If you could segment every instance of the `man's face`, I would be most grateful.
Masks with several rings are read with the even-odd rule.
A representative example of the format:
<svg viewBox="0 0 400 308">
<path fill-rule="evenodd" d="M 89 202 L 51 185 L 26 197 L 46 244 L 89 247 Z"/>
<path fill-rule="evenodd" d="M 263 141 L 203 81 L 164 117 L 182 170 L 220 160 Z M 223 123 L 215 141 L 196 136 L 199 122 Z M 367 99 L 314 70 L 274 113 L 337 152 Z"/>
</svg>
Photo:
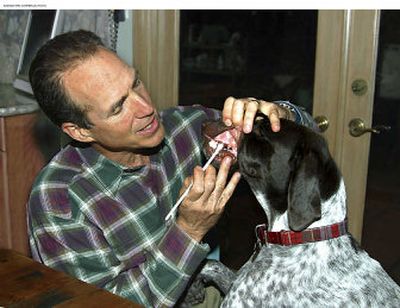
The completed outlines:
<svg viewBox="0 0 400 308">
<path fill-rule="evenodd" d="M 137 72 L 122 61 L 114 53 L 101 48 L 96 54 L 65 73 L 63 77 L 64 85 L 72 100 L 87 110 L 87 117 L 94 126 L 85 131 L 90 137 L 87 141 L 91 141 L 104 152 L 134 152 L 138 150 L 155 147 L 160 144 L 164 137 L 164 130 L 157 112 L 153 106 L 149 95 L 144 85 L 138 78 Z"/>
</svg>

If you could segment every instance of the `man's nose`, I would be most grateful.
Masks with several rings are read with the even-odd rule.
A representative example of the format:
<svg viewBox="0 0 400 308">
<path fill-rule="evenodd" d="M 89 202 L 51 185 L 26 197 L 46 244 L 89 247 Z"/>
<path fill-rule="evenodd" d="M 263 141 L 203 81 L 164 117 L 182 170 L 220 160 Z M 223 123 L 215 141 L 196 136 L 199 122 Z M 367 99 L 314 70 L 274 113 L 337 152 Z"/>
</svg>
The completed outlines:
<svg viewBox="0 0 400 308">
<path fill-rule="evenodd" d="M 134 92 L 132 94 L 132 107 L 136 118 L 143 118 L 148 116 L 154 113 L 154 108 L 150 102 L 144 97 Z"/>
</svg>

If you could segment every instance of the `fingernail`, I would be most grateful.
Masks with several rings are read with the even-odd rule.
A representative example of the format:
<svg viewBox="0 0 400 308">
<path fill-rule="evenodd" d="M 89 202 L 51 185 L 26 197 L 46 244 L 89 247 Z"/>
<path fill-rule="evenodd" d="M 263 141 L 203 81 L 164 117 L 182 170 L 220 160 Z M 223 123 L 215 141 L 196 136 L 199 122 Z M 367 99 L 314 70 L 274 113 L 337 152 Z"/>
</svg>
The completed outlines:
<svg viewBox="0 0 400 308">
<path fill-rule="evenodd" d="M 244 132 L 246 133 L 250 133 L 251 131 L 251 125 L 245 125 L 244 128 Z"/>
<path fill-rule="evenodd" d="M 276 132 L 278 132 L 280 129 L 280 125 L 274 125 L 273 127 L 273 131 Z"/>
<path fill-rule="evenodd" d="M 224 124 L 227 126 L 231 126 L 232 124 L 231 120 L 227 119 L 224 121 Z"/>
</svg>

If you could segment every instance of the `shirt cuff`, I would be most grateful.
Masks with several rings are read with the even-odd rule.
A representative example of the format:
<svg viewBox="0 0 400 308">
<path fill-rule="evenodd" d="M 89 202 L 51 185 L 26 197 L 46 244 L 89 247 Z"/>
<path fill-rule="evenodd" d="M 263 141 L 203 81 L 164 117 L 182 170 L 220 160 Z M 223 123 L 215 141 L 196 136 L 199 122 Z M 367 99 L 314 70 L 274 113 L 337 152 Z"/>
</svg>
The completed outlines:
<svg viewBox="0 0 400 308">
<path fill-rule="evenodd" d="M 158 246 L 163 255 L 167 258 L 186 274 L 190 275 L 193 274 L 201 262 L 205 259 L 211 249 L 208 244 L 199 243 L 193 239 L 177 226 L 175 222 L 170 224 L 169 228 L 165 235 Z"/>
<path fill-rule="evenodd" d="M 303 115 L 299 107 L 295 105 L 288 101 L 274 101 L 274 103 L 290 111 L 294 114 L 295 118 L 295 123 L 299 124 L 304 125 Z"/>
</svg>

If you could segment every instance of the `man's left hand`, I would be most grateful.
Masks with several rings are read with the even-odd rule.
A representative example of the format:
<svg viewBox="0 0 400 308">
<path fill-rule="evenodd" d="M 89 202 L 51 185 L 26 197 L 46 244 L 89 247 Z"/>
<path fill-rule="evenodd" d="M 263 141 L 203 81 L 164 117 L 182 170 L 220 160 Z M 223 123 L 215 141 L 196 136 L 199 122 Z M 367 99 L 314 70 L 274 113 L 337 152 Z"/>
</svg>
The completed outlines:
<svg viewBox="0 0 400 308">
<path fill-rule="evenodd" d="M 228 97 L 225 101 L 222 113 L 223 122 L 228 126 L 234 126 L 245 133 L 250 133 L 253 127 L 253 123 L 258 111 L 269 117 L 272 129 L 275 133 L 280 130 L 280 118 L 293 119 L 293 115 L 286 109 L 276 104 L 259 99 L 250 97 L 237 99 L 233 97 Z"/>
</svg>

